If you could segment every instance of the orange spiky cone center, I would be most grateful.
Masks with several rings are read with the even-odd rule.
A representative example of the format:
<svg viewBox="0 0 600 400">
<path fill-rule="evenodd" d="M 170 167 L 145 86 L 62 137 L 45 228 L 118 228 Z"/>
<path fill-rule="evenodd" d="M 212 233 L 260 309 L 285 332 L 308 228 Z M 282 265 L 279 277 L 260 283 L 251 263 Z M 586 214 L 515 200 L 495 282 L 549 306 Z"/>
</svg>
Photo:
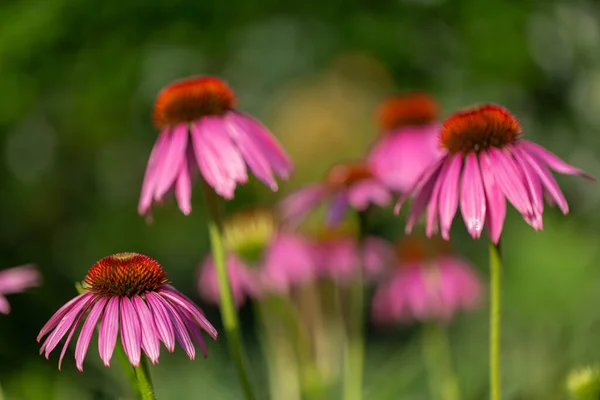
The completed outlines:
<svg viewBox="0 0 600 400">
<path fill-rule="evenodd" d="M 336 189 L 342 187 L 346 187 L 363 180 L 371 179 L 373 177 L 372 173 L 366 163 L 362 162 L 354 162 L 350 163 L 336 164 L 330 168 L 325 177 L 325 183 L 330 187 Z"/>
<path fill-rule="evenodd" d="M 521 124 L 508 110 L 500 106 L 492 104 L 488 104 L 470 108 L 456 113 L 448 118 L 441 129 L 440 140 L 441 146 L 445 148 L 451 153 L 465 153 L 476 152 L 494 147 L 501 148 L 513 142 L 522 132 Z"/>
<path fill-rule="evenodd" d="M 418 126 L 425 125 L 438 120 L 440 111 L 438 103 L 429 95 L 425 93 L 411 93 L 392 97 L 383 102 L 377 113 L 377 119 L 382 132 L 388 132 L 395 129 L 406 126 Z"/>
<path fill-rule="evenodd" d="M 222 115 L 235 106 L 236 102 L 235 94 L 224 81 L 214 77 L 195 77 L 176 82 L 164 88 L 158 95 L 155 103 L 153 117 L 155 126 L 160 129 L 165 127 L 172 126 L 182 123 L 189 123 L 195 121 L 204 116 Z"/>
<path fill-rule="evenodd" d="M 134 295 L 140 295 L 146 292 L 155 291 L 168 282 L 167 276 L 158 262 L 147 256 L 136 253 L 119 253 L 104 258 L 92 266 L 85 277 L 84 282 L 90 291 L 101 296 L 109 296 L 130 297 Z"/>
</svg>

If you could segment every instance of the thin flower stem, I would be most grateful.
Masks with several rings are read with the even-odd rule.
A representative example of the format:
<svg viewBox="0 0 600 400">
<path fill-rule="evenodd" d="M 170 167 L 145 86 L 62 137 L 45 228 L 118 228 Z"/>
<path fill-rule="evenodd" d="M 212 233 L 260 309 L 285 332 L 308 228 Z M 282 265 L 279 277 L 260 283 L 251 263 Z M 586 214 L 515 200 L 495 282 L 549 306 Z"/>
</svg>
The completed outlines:
<svg viewBox="0 0 600 400">
<path fill-rule="evenodd" d="M 217 273 L 220 301 L 219 300 L 221 314 L 230 352 L 232 356 L 246 400 L 253 400 L 256 398 L 249 378 L 247 358 L 243 344 L 236 307 L 234 302 L 226 266 L 226 254 L 222 239 L 222 230 L 218 202 L 218 198 L 210 186 L 204 182 L 204 190 L 209 218 L 208 219 L 208 229 L 212 255 Z"/>
<path fill-rule="evenodd" d="M 364 239 L 366 231 L 366 212 L 359 212 L 359 249 L 361 256 L 361 261 L 360 266 L 350 286 L 348 295 L 347 336 L 345 355 L 346 361 L 344 367 L 343 390 L 343 399 L 348 400 L 362 400 L 363 381 L 364 347 L 363 326 L 364 314 L 363 310 L 364 296 L 364 278 L 363 274 L 365 257 L 364 256 Z"/>
<path fill-rule="evenodd" d="M 449 342 L 444 328 L 435 322 L 427 325 L 423 328 L 421 340 L 424 359 L 428 373 L 430 385 L 430 391 L 433 399 L 448 400 L 458 400 L 461 398 L 460 393 L 459 384 L 453 370 L 451 352 Z"/>
<path fill-rule="evenodd" d="M 500 373 L 501 369 L 500 362 L 500 344 L 501 336 L 500 332 L 501 322 L 501 274 L 502 265 L 499 245 L 490 242 L 490 340 L 490 396 L 491 400 L 500 400 L 501 396 L 501 390 Z"/>
<path fill-rule="evenodd" d="M 153 387 L 150 374 L 147 357 L 142 353 L 139 367 L 133 367 L 137 383 L 139 389 L 138 393 L 140 400 L 156 400 L 156 398 Z"/>
</svg>

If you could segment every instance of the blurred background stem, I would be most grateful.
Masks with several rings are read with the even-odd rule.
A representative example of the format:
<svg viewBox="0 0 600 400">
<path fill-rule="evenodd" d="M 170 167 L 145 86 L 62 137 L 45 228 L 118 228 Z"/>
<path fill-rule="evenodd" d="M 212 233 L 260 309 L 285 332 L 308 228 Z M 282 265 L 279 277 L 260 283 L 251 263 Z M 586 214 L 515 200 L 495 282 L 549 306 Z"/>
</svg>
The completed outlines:
<svg viewBox="0 0 600 400">
<path fill-rule="evenodd" d="M 436 323 L 429 323 L 424 326 L 421 333 L 421 340 L 424 360 L 428 372 L 428 376 L 430 387 L 431 398 L 441 400 L 458 400 L 461 398 L 459 384 L 453 368 L 450 344 L 446 333 L 444 327 Z"/>
<path fill-rule="evenodd" d="M 226 253 L 222 239 L 222 230 L 218 200 L 219 202 L 219 198 L 210 186 L 203 181 L 203 187 L 205 195 L 208 214 L 208 228 L 211 250 L 217 275 L 220 299 L 219 304 L 224 328 L 231 355 L 235 364 L 244 395 L 247 400 L 254 400 L 255 397 L 249 376 L 247 359 L 239 326 L 239 321 L 230 285 L 226 262 Z"/>
<path fill-rule="evenodd" d="M 500 344 L 501 336 L 500 332 L 501 324 L 501 272 L 502 267 L 500 251 L 500 244 L 496 245 L 490 241 L 489 251 L 490 261 L 490 359 L 490 396 L 491 400 L 500 400 L 501 396 L 500 369 Z"/>
<path fill-rule="evenodd" d="M 147 357 L 142 353 L 140 361 L 140 365 L 137 367 L 133 367 L 138 388 L 138 393 L 140 400 L 155 400 L 156 398 L 150 374 Z"/>
</svg>

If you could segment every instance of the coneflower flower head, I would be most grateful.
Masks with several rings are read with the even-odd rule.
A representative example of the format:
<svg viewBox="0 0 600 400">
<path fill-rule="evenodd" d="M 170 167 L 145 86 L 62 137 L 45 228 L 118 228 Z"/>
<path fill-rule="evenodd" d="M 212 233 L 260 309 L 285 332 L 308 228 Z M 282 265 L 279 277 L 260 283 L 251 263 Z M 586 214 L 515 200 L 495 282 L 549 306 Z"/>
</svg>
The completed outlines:
<svg viewBox="0 0 600 400">
<path fill-rule="evenodd" d="M 227 266 L 234 301 L 239 308 L 249 298 L 257 298 L 266 293 L 285 293 L 294 285 L 305 282 L 314 276 L 314 263 L 311 245 L 308 240 L 299 234 L 286 231 L 279 225 L 277 216 L 268 209 L 254 209 L 233 214 L 224 224 L 224 242 L 228 251 Z M 208 300 L 217 304 L 220 300 L 218 282 L 212 256 L 208 256 L 201 267 L 198 283 L 198 291 Z"/>
<path fill-rule="evenodd" d="M 580 368 L 571 372 L 567 379 L 567 388 L 570 400 L 595 400 L 600 398 L 600 368 L 594 366 L 590 367 Z"/>
<path fill-rule="evenodd" d="M 161 201 L 169 189 L 174 189 L 179 208 L 186 215 L 191 212 L 191 190 L 193 176 L 198 169 L 202 177 L 217 193 L 227 199 L 232 199 L 237 184 L 248 182 L 246 163 L 254 175 L 275 191 L 278 187 L 274 174 L 286 179 L 293 168 L 289 159 L 267 128 L 252 117 L 235 110 L 236 96 L 225 82 L 217 78 L 205 76 L 191 78 L 173 83 L 162 90 L 156 100 L 153 117 L 155 125 L 161 132 L 148 161 L 138 209 L 140 214 L 147 214 L 153 201 Z"/>
<path fill-rule="evenodd" d="M 213 339 L 217 339 L 217 332 L 204 316 L 202 311 L 189 299 L 171 286 L 161 265 L 150 257 L 135 253 L 119 253 L 102 259 L 91 267 L 83 282 L 84 292 L 70 301 L 58 310 L 41 330 L 37 338 L 38 342 L 48 334 L 39 352 L 47 358 L 66 334 L 67 336 L 59 360 L 59 370 L 68 346 L 81 321 L 84 320 L 75 349 L 75 357 L 77 368 L 82 371 L 85 357 L 96 326 L 99 321 L 98 347 L 100 358 L 109 367 L 119 331 L 124 350 L 132 366 L 139 366 L 142 349 L 153 364 L 158 362 L 161 341 L 170 352 L 174 351 L 176 340 L 191 359 L 195 359 L 195 352 L 192 337 L 206 357 L 206 346 L 200 330 L 206 331 Z"/>
<path fill-rule="evenodd" d="M 469 263 L 452 253 L 449 248 L 438 241 L 429 241 L 417 236 L 408 236 L 396 244 L 396 261 L 375 290 L 372 306 L 372 318 L 377 324 L 387 325 L 399 322 L 434 322 L 448 323 L 458 310 L 470 310 L 480 305 L 482 288 L 478 276 Z"/>
<path fill-rule="evenodd" d="M 384 101 L 378 110 L 376 117 L 381 136 L 369 153 L 368 160 L 370 168 L 375 176 L 393 190 L 404 192 L 409 189 L 414 182 L 427 167 L 431 163 L 442 155 L 438 144 L 438 136 L 441 125 L 439 121 L 440 108 L 435 99 L 426 93 L 414 92 L 390 97 Z"/>
<path fill-rule="evenodd" d="M 370 205 L 387 206 L 392 200 L 392 196 L 388 188 L 374 176 L 370 168 L 364 161 L 335 164 L 329 169 L 320 183 L 310 184 L 287 196 L 280 204 L 280 210 L 283 220 L 287 222 L 296 222 L 300 220 L 323 203 L 326 203 L 326 219 L 328 224 L 333 226 L 341 222 L 350 208 L 359 211 L 365 211 Z"/>
<path fill-rule="evenodd" d="M 527 223 L 537 230 L 543 229 L 542 217 L 545 196 L 557 204 L 564 214 L 568 213 L 567 201 L 550 171 L 583 176 L 589 179 L 594 179 L 580 170 L 566 163 L 544 148 L 522 138 L 522 128 L 517 119 L 506 109 L 497 105 L 490 104 L 474 107 L 458 112 L 446 120 L 441 131 L 439 142 L 444 151 L 443 157 L 429 166 L 409 191 L 399 199 L 396 212 L 411 194 L 414 199 L 408 218 L 406 230 L 410 232 L 421 214 L 427 209 L 426 229 L 428 237 L 437 231 L 438 220 L 442 237 L 447 240 L 454 215 L 460 202 L 461 213 L 468 230 L 473 238 L 479 238 L 485 225 L 492 241 L 496 244 L 500 237 L 506 213 L 505 197 L 522 214 Z"/>
<path fill-rule="evenodd" d="M 40 285 L 41 281 L 41 276 L 35 265 L 25 265 L 23 266 L 15 267 L 0 271 L 0 313 L 7 314 L 10 312 L 10 305 L 4 295 L 22 292 L 27 288 Z"/>
</svg>

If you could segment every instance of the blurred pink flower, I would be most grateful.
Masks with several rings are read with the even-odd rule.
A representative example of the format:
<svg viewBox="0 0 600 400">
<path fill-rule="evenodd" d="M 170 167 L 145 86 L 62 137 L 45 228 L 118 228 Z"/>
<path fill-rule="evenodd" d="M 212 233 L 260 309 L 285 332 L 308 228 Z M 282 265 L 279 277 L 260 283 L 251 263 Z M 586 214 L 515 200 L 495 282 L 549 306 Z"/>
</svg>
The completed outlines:
<svg viewBox="0 0 600 400">
<path fill-rule="evenodd" d="M 521 125 L 509 111 L 497 105 L 482 105 L 456 113 L 445 122 L 440 137 L 440 142 L 445 152 L 444 156 L 427 169 L 411 189 L 401 197 L 396 207 L 396 213 L 409 196 L 415 197 L 407 221 L 406 231 L 410 232 L 427 208 L 426 230 L 429 237 L 437 230 L 438 218 L 442 237 L 448 241 L 450 228 L 460 200 L 461 212 L 468 231 L 473 238 L 479 238 L 485 224 L 492 241 L 497 244 L 501 234 L 506 213 L 505 197 L 509 200 L 535 230 L 543 229 L 542 217 L 544 206 L 544 196 L 552 199 L 564 214 L 568 213 L 567 201 L 549 169 L 566 174 L 578 175 L 594 180 L 591 176 L 566 163 L 550 152 L 537 144 L 521 139 Z"/>
<path fill-rule="evenodd" d="M 15 267 L 1 271 L 0 272 L 0 313 L 7 314 L 10 312 L 10 305 L 5 296 L 7 294 L 19 293 L 30 287 L 41 285 L 41 276 L 36 267 L 32 265 L 24 265 L 26 266 Z"/>
<path fill-rule="evenodd" d="M 382 325 L 387 325 L 399 322 L 409 322 L 413 321 L 426 322 L 436 321 L 446 323 L 450 321 L 458 310 L 471 310 L 479 306 L 481 302 L 482 287 L 479 276 L 468 262 L 459 257 L 449 254 L 422 254 L 419 248 L 411 248 L 408 255 L 399 257 L 395 266 L 375 290 L 372 302 L 372 318 L 375 323 Z M 408 242 L 408 246 L 415 246 L 414 240 Z"/>
<path fill-rule="evenodd" d="M 227 199 L 233 198 L 237 183 L 247 183 L 246 164 L 256 176 L 273 190 L 278 188 L 274 174 L 287 179 L 292 169 L 290 160 L 268 129 L 253 118 L 234 109 L 236 101 L 234 93 L 222 80 L 212 77 L 195 77 L 173 83 L 160 92 L 155 103 L 154 122 L 161 132 L 148 161 L 138 208 L 138 212 L 143 215 L 149 212 L 153 201 L 160 202 L 169 190 L 173 188 L 180 210 L 187 215 L 191 212 L 191 192 L 193 175 L 198 168 L 203 179 L 220 195 Z"/>
<path fill-rule="evenodd" d="M 430 95 L 423 93 L 410 93 L 392 97 L 384 101 L 378 112 L 378 119 L 382 136 L 375 144 L 368 156 L 368 163 L 374 175 L 392 190 L 403 192 L 409 189 L 416 180 L 429 165 L 443 155 L 439 143 L 439 136 L 441 125 L 438 120 L 439 116 L 439 108 L 437 103 Z"/>
<path fill-rule="evenodd" d="M 366 279 L 373 279 L 392 261 L 393 255 L 392 246 L 386 241 L 380 238 L 372 236 L 367 236 L 364 240 L 362 249 L 357 238 L 351 235 L 338 234 L 331 237 L 326 237 L 316 242 L 315 247 L 315 253 L 317 269 L 319 276 L 332 279 L 338 283 L 343 284 L 347 284 L 355 278 L 357 273 L 363 268 Z"/>
<path fill-rule="evenodd" d="M 386 206 L 392 201 L 392 195 L 386 186 L 373 176 L 368 166 L 363 162 L 334 165 L 328 172 L 323 182 L 310 184 L 287 196 L 279 205 L 281 215 L 283 220 L 289 222 L 297 222 L 323 203 L 327 203 L 327 225 L 336 225 L 342 221 L 348 209 L 352 208 L 358 211 L 365 211 L 369 205 Z"/>
<path fill-rule="evenodd" d="M 81 329 L 75 350 L 76 367 L 83 372 L 83 363 L 94 332 L 99 321 L 98 348 L 100 356 L 105 365 L 109 367 L 119 331 L 123 348 L 131 364 L 136 367 L 140 365 L 141 349 L 149 358 L 153 364 L 158 362 L 161 340 L 169 352 L 174 352 L 176 340 L 191 359 L 195 358 L 195 350 L 192 337 L 206 357 L 207 349 L 200 330 L 206 331 L 213 339 L 217 339 L 217 331 L 204 316 L 203 311 L 184 295 L 168 284 L 167 276 L 159 263 L 149 257 L 134 253 L 119 253 L 102 259 L 92 266 L 84 280 L 85 293 L 79 295 L 67 303 L 57 311 L 41 330 L 37 338 L 38 342 L 48 334 L 39 352 L 47 358 L 67 333 L 68 334 L 59 358 L 59 370 L 67 348 L 81 321 L 85 320 Z"/>
</svg>

